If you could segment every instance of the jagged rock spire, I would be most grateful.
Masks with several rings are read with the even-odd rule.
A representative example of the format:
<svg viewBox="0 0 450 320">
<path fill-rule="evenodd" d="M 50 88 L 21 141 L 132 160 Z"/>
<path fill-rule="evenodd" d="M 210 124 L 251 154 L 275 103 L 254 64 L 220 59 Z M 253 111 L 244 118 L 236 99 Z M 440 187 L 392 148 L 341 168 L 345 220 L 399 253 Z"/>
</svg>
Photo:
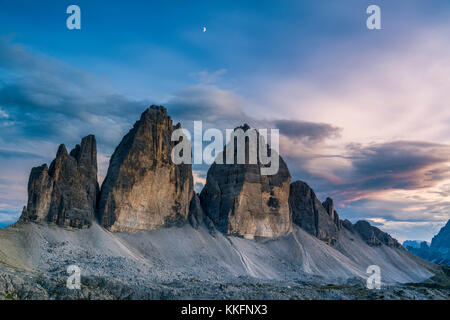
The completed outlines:
<svg viewBox="0 0 450 320">
<path fill-rule="evenodd" d="M 334 202 L 332 198 L 327 197 L 325 201 L 322 204 L 325 209 L 332 220 L 339 230 L 341 228 L 342 224 L 340 221 L 339 216 L 335 209 L 334 208 Z"/>
<path fill-rule="evenodd" d="M 33 168 L 30 175 L 28 185 L 28 202 L 22 213 L 20 221 L 46 221 L 55 223 L 61 226 L 80 228 L 89 227 L 94 219 L 99 189 L 97 179 L 97 161 L 96 140 L 92 134 L 82 139 L 81 145 L 76 146 L 69 155 L 65 146 L 61 144 L 57 150 L 56 157 L 48 168 L 46 164 Z"/>
</svg>

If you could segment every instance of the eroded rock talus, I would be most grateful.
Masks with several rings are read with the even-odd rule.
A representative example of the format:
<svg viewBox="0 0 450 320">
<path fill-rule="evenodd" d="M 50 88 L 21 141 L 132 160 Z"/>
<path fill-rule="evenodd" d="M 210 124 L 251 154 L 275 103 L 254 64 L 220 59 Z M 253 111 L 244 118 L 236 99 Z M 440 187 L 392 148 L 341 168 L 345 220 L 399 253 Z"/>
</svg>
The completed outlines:
<svg viewBox="0 0 450 320">
<path fill-rule="evenodd" d="M 48 221 L 63 226 L 78 228 L 89 227 L 94 219 L 99 188 L 97 180 L 97 157 L 96 140 L 92 134 L 82 139 L 81 145 L 77 145 L 68 155 L 65 145 L 60 145 L 56 157 L 48 168 L 46 164 L 33 168 L 30 175 L 28 185 L 28 202 L 22 213 L 20 221 Z"/>
<path fill-rule="evenodd" d="M 213 222 L 218 230 L 226 234 L 242 236 L 246 238 L 272 238 L 287 234 L 292 230 L 292 225 L 288 202 L 290 181 L 291 177 L 288 169 L 284 161 L 279 155 L 279 168 L 278 173 L 271 175 L 261 175 L 261 169 L 263 165 L 258 157 L 256 164 L 250 164 L 248 160 L 248 140 L 246 145 L 247 153 L 246 162 L 242 164 L 231 164 L 227 163 L 221 164 L 213 163 L 208 171 L 206 184 L 200 195 L 201 204 L 205 213 Z M 248 130 L 254 130 L 245 125 L 239 128 L 247 133 Z M 237 144 L 235 144 L 234 151 L 235 161 L 237 152 Z M 226 159 L 226 150 L 224 150 L 222 158 Z M 268 152 L 276 152 L 268 148 L 264 142 Z M 256 133 L 258 141 L 262 138 Z"/>
<path fill-rule="evenodd" d="M 99 220 L 103 226 L 113 231 L 132 232 L 142 230 L 151 230 L 174 225 L 182 225 L 188 217 L 190 202 L 194 194 L 193 185 L 192 169 L 190 164 L 175 165 L 172 161 L 171 156 L 172 149 L 178 142 L 171 142 L 171 133 L 181 125 L 173 126 L 165 108 L 161 106 L 152 106 L 144 112 L 131 130 L 124 137 L 112 156 L 107 174 L 102 187 L 99 205 Z"/>
<path fill-rule="evenodd" d="M 337 241 L 340 228 L 341 228 L 342 224 L 337 213 L 334 209 L 333 200 L 329 198 L 322 204 L 318 199 L 313 190 L 304 182 L 300 181 L 296 181 L 291 184 L 290 189 L 289 202 L 292 213 L 292 219 L 295 224 L 299 226 L 312 235 L 332 245 Z"/>
</svg>

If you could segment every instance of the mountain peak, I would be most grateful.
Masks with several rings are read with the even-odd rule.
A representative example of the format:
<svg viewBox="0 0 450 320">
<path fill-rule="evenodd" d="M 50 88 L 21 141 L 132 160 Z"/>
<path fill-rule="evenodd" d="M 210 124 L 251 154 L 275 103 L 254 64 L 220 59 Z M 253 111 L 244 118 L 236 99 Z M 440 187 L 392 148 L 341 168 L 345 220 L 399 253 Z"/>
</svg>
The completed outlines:
<svg viewBox="0 0 450 320">
<path fill-rule="evenodd" d="M 133 128 L 125 135 L 113 154 L 111 158 L 109 168 L 101 190 L 98 215 L 101 224 L 112 231 L 123 231 L 130 232 L 156 229 L 173 225 L 183 225 L 188 218 L 190 203 L 193 196 L 193 181 L 191 165 L 186 164 L 176 165 L 171 161 L 171 152 L 176 143 L 170 140 L 172 133 L 175 129 L 165 107 L 153 105 L 142 113 L 140 120 L 135 123 Z"/>
<path fill-rule="evenodd" d="M 239 129 L 243 130 L 245 132 L 249 130 L 250 129 L 252 128 L 246 123 L 244 123 L 244 124 L 235 128 L 234 127 L 234 131 L 238 130 Z"/>
<path fill-rule="evenodd" d="M 445 226 L 441 228 L 437 235 L 433 237 L 432 241 L 431 242 L 431 247 L 436 249 L 441 248 L 450 248 L 450 220 L 448 220 Z"/>
<path fill-rule="evenodd" d="M 445 226 L 443 226 L 437 234 L 433 238 L 430 245 L 424 241 L 423 242 L 410 240 L 405 241 L 404 244 L 405 248 L 412 253 L 426 260 L 436 263 L 450 266 L 450 220 L 448 220 Z"/>
<path fill-rule="evenodd" d="M 64 156 L 67 156 L 68 154 L 66 147 L 64 144 L 60 144 L 57 151 L 56 156 L 56 158 L 60 158 Z"/>
<path fill-rule="evenodd" d="M 141 120 L 154 120 L 156 121 L 164 119 L 170 118 L 167 113 L 167 109 L 164 106 L 152 105 L 144 111 L 141 115 Z"/>
<path fill-rule="evenodd" d="M 96 146 L 94 136 L 88 136 L 82 139 L 81 145 L 76 146 L 69 155 L 64 144 L 60 145 L 49 169 L 46 164 L 31 169 L 28 185 L 28 202 L 21 215 L 20 221 L 46 221 L 55 223 L 61 226 L 80 228 L 89 227 L 94 219 L 98 192 Z"/>
</svg>

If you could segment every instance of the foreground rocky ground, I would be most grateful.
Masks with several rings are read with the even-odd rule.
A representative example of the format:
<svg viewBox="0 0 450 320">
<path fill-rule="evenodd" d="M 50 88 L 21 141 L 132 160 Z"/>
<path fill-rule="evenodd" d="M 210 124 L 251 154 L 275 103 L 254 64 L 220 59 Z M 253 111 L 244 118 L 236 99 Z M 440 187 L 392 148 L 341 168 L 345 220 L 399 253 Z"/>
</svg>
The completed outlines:
<svg viewBox="0 0 450 320">
<path fill-rule="evenodd" d="M 449 286 L 436 283 L 427 283 L 384 286 L 380 289 L 369 290 L 365 287 L 365 283 L 359 279 L 352 279 L 342 283 L 328 283 L 323 279 L 311 279 L 304 281 L 272 281 L 241 277 L 231 282 L 219 282 L 202 280 L 195 278 L 180 278 L 169 281 L 156 282 L 131 280 L 127 282 L 115 279 L 90 276 L 82 278 L 82 285 L 80 290 L 69 290 L 66 286 L 67 275 L 55 273 L 51 275 L 31 273 L 0 267 L 0 299 L 81 299 L 85 300 L 106 299 L 245 299 L 329 299 L 337 300 L 348 299 L 378 300 L 383 299 L 406 299 L 410 300 L 421 299 L 450 299 L 450 291 Z"/>
<path fill-rule="evenodd" d="M 137 233 L 111 233 L 96 225 L 89 229 L 72 231 L 53 226 L 32 223 L 14 226 L 0 231 L 0 299 L 450 299 L 450 270 L 423 261 L 402 250 L 386 247 L 373 248 L 366 245 L 364 252 L 356 252 L 364 240 L 353 238 L 348 240 L 348 245 L 341 236 L 341 250 L 351 252 L 356 258 L 349 253 L 344 254 L 300 229 L 290 236 L 268 241 L 257 241 L 225 236 L 219 234 L 211 235 L 206 227 L 195 229 L 189 226 Z M 371 264 L 377 264 L 381 266 L 383 284 L 381 290 L 367 290 L 365 268 Z M 68 266 L 75 264 L 81 268 L 81 290 L 69 290 L 66 286 Z"/>
</svg>

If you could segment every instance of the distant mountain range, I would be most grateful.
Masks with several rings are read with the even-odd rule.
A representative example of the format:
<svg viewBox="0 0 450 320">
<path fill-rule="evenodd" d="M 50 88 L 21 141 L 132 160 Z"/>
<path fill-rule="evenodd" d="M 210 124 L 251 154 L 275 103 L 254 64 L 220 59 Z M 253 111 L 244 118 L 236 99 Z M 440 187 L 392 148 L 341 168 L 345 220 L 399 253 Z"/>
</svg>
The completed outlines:
<svg viewBox="0 0 450 320">
<path fill-rule="evenodd" d="M 410 247 L 416 249 L 420 248 L 423 245 L 429 245 L 428 242 L 420 240 L 407 240 L 403 242 L 403 247 L 407 248 Z"/>
<path fill-rule="evenodd" d="M 308 184 L 301 181 L 292 182 L 288 167 L 279 154 L 279 172 L 271 176 L 261 175 L 262 163 L 214 164 L 209 168 L 205 186 L 199 195 L 194 192 L 191 164 L 174 165 L 170 154 L 178 142 L 171 141 L 172 132 L 182 126 L 173 124 L 164 106 L 150 106 L 124 137 L 112 155 L 106 177 L 100 189 L 97 180 L 97 153 L 95 136 L 87 136 L 69 152 L 61 144 L 51 165 L 44 164 L 31 170 L 28 186 L 28 201 L 17 224 L 0 230 L 0 298 L 27 299 L 145 299 L 192 298 L 227 299 L 232 298 L 259 299 L 340 299 L 344 298 L 441 299 L 448 297 L 448 288 L 441 285 L 448 280 L 448 269 L 423 260 L 404 249 L 394 238 L 365 221 L 351 222 L 340 218 L 330 197 L 322 203 Z M 366 289 L 367 269 L 373 265 L 379 266 L 383 290 L 374 292 Z M 66 289 L 67 267 L 75 264 L 81 269 L 82 285 L 80 290 Z M 431 288 L 426 291 L 414 289 L 425 282 Z M 449 242 L 438 235 L 434 241 L 436 245 Z M 252 129 L 244 125 L 238 128 L 247 133 Z"/>
<path fill-rule="evenodd" d="M 426 241 L 409 240 L 405 241 L 403 245 L 407 250 L 420 257 L 426 260 L 439 264 L 450 266 L 450 219 L 443 228 L 442 227 L 438 234 L 433 237 L 430 246 Z"/>
</svg>

